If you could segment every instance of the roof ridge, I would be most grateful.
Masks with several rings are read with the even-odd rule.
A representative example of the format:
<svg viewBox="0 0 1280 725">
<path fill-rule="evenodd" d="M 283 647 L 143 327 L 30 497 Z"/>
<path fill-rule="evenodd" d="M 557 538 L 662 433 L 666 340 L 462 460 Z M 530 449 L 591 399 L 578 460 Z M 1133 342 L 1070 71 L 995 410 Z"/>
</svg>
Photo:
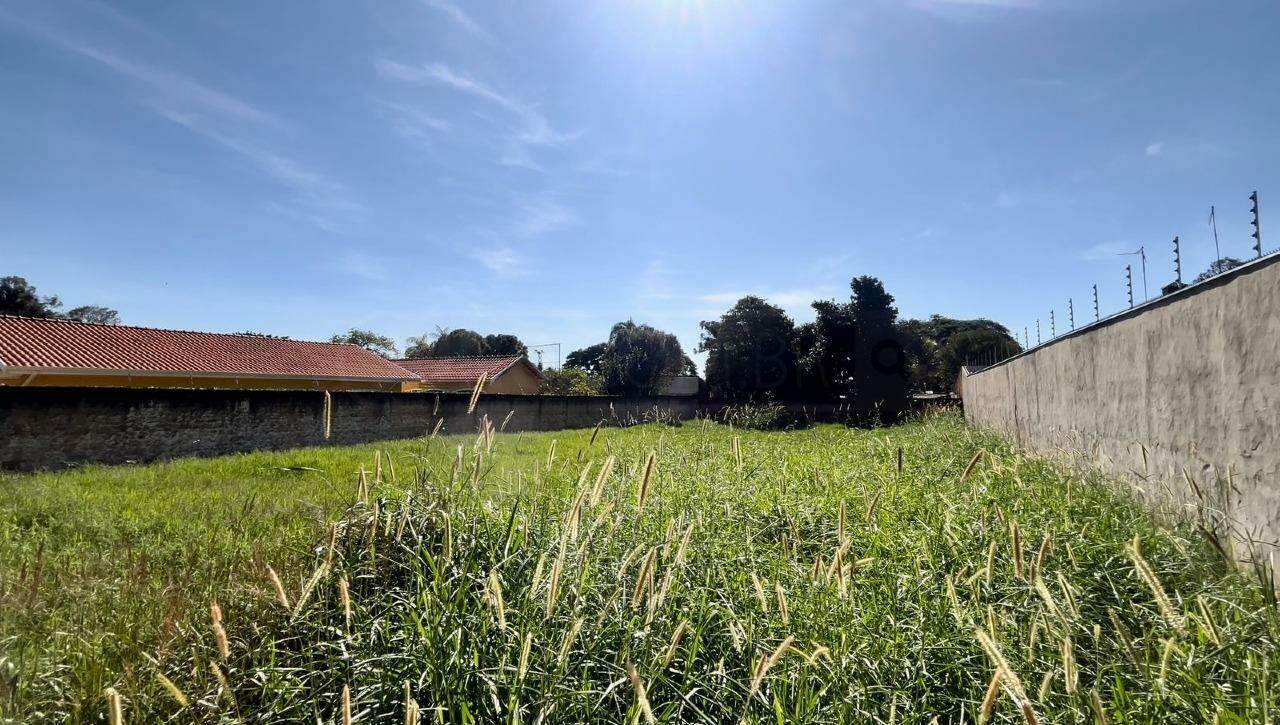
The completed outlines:
<svg viewBox="0 0 1280 725">
<path fill-rule="evenodd" d="M 335 345 L 361 348 L 353 343 L 327 341 L 307 340 L 263 334 L 238 332 L 233 333 L 144 326 L 140 325 L 118 324 L 89 322 L 56 317 L 41 317 L 0 313 L 0 319 L 12 319 L 28 321 L 49 322 L 77 326 L 97 327 L 117 329 L 130 329 L 163 332 L 250 338 L 263 339 L 319 345 Z"/>
</svg>

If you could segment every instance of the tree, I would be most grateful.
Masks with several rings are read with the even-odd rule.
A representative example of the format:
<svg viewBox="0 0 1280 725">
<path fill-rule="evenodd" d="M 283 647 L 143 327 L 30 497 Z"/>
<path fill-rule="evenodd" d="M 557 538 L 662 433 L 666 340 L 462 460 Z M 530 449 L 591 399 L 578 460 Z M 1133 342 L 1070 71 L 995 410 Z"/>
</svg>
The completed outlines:
<svg viewBox="0 0 1280 725">
<path fill-rule="evenodd" d="M 602 363 L 608 344 L 607 342 L 602 342 L 568 353 L 563 367 L 579 369 L 598 376 L 602 373 Z"/>
<path fill-rule="evenodd" d="M 630 320 L 614 324 L 600 362 L 604 390 L 609 394 L 633 397 L 656 394 L 661 387 L 661 379 L 665 376 L 679 374 L 686 366 L 686 357 L 676 337 L 648 325 L 638 324 Z"/>
<path fill-rule="evenodd" d="M 503 356 L 515 355 L 526 356 L 529 349 L 515 336 L 510 334 L 494 334 L 483 336 L 476 332 L 465 328 L 451 329 L 438 327 L 433 335 L 424 335 L 407 338 L 406 358 L 455 357 L 482 356 L 486 355 Z"/>
<path fill-rule="evenodd" d="M 929 389 L 937 391 L 949 390 L 953 386 L 962 366 L 977 364 L 990 364 L 995 361 L 1009 357 L 1021 351 L 1021 346 L 1008 335 L 989 329 L 972 329 L 954 335 L 937 351 L 933 382 Z"/>
<path fill-rule="evenodd" d="M 58 309 L 62 305 L 57 296 L 40 297 L 35 287 L 29 284 L 26 279 L 16 276 L 0 277 L 0 314 L 6 314 L 32 317 L 51 318 L 59 316 Z"/>
<path fill-rule="evenodd" d="M 914 390 L 950 390 L 962 365 L 981 360 L 1008 357 L 1021 351 L 1021 346 L 1003 325 L 987 319 L 955 319 L 935 314 L 924 320 L 906 320 L 899 325 L 903 335 L 903 343 L 907 351 L 911 383 Z M 981 339 L 986 341 L 981 347 L 944 353 L 953 338 L 970 333 L 982 333 L 982 338 L 970 338 L 966 345 L 973 345 L 973 339 Z"/>
<path fill-rule="evenodd" d="M 540 390 L 540 394 L 555 395 L 600 395 L 602 391 L 602 383 L 598 377 L 581 369 L 565 367 L 559 370 L 549 369 L 543 370 L 544 381 Z"/>
<path fill-rule="evenodd" d="M 508 334 L 491 334 L 484 337 L 485 355 L 504 356 L 518 355 L 527 358 L 528 352 L 527 346 L 514 335 Z"/>
<path fill-rule="evenodd" d="M 764 396 L 789 397 L 796 391 L 797 376 L 794 323 L 781 308 L 769 304 L 759 297 L 748 296 L 741 299 L 718 320 L 703 321 L 701 325 L 703 332 L 699 349 L 708 353 L 706 365 L 706 380 L 712 396 L 729 400 L 754 400 Z"/>
<path fill-rule="evenodd" d="M 387 336 L 381 335 L 371 331 L 351 327 L 346 334 L 334 335 L 329 342 L 350 344 L 358 346 L 387 358 L 395 357 L 398 352 L 394 340 Z"/>
<path fill-rule="evenodd" d="M 67 319 L 80 322 L 111 325 L 117 325 L 121 323 L 117 310 L 101 306 L 87 305 L 74 308 L 68 311 L 65 316 Z"/>
<path fill-rule="evenodd" d="M 1241 260 L 1230 257 L 1220 259 L 1216 260 L 1203 272 L 1194 279 L 1192 283 L 1197 283 L 1208 279 L 1228 271 L 1243 264 Z"/>
<path fill-rule="evenodd" d="M 486 348 L 484 339 L 479 333 L 463 328 L 451 330 L 444 329 L 439 330 L 431 346 L 431 357 L 449 357 L 478 356 L 486 354 Z"/>
<path fill-rule="evenodd" d="M 865 418 L 891 419 L 908 408 L 907 357 L 901 334 L 896 326 L 897 310 L 893 305 L 894 299 L 875 277 L 863 276 L 851 280 L 850 302 L 819 301 L 812 304 L 817 314 L 815 322 L 797 333 L 797 347 L 802 353 L 801 365 L 802 387 L 806 395 L 845 402 L 856 415 Z"/>
</svg>

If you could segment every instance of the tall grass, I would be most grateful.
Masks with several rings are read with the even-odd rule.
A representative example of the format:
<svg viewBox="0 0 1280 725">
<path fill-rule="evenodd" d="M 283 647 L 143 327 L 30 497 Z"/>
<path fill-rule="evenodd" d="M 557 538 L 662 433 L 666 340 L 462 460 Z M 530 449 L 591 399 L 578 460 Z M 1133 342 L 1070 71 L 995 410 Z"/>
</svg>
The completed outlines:
<svg viewBox="0 0 1280 725">
<path fill-rule="evenodd" d="M 355 471 L 373 461 L 373 450 L 282 453 L 334 457 L 302 475 L 329 480 L 335 491 L 311 522 L 238 552 L 210 526 L 194 525 L 220 543 L 205 550 L 225 568 L 175 592 L 187 605 L 171 629 L 133 642 L 144 657 L 103 660 L 101 676 L 68 693 L 19 683 L 19 704 L 28 715 L 61 707 L 78 719 L 106 719 L 116 706 L 125 721 L 246 719 L 254 721 L 635 722 L 707 721 L 882 722 L 981 721 L 1006 722 L 1269 722 L 1275 718 L 1279 622 L 1275 602 L 1189 528 L 1162 526 L 1110 482 L 1079 477 L 942 416 L 885 431 L 828 426 L 782 434 L 734 430 L 709 423 L 531 435 L 493 434 L 399 444 L 388 449 L 400 477 L 357 492 Z M 36 657 L 53 683 L 61 682 L 44 635 L 16 632 L 28 644 L 19 666 Z M 216 470 L 239 459 L 179 464 Z"/>
</svg>

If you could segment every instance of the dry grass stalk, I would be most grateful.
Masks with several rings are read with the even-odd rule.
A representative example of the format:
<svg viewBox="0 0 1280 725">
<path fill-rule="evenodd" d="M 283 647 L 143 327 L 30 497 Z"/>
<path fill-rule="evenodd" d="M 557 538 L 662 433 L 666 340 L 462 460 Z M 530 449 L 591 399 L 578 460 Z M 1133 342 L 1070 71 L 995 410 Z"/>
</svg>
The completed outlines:
<svg viewBox="0 0 1280 725">
<path fill-rule="evenodd" d="M 1052 542 L 1052 533 L 1047 533 L 1044 538 L 1035 558 L 1032 568 L 1031 575 L 1034 577 L 1039 576 L 1043 569 L 1043 565 Z"/>
<path fill-rule="evenodd" d="M 323 433 L 325 441 L 331 439 L 332 427 L 332 397 L 330 391 L 324 391 L 323 398 Z"/>
<path fill-rule="evenodd" d="M 865 511 L 865 517 L 866 521 L 870 522 L 875 513 L 877 507 L 883 493 L 883 489 L 879 489 L 869 503 Z"/>
<path fill-rule="evenodd" d="M 566 539 L 562 537 L 558 553 L 556 558 L 552 566 L 546 602 L 546 612 L 548 619 L 553 615 L 558 598 L 561 577 L 566 555 Z"/>
<path fill-rule="evenodd" d="M 522 682 L 527 674 L 529 658 L 531 652 L 532 640 L 532 632 L 528 632 L 523 639 L 517 671 L 517 681 Z"/>
<path fill-rule="evenodd" d="M 549 473 L 551 471 L 555 460 L 556 454 L 557 439 L 552 439 L 549 445 L 546 463 L 546 469 Z"/>
<path fill-rule="evenodd" d="M 1200 613 L 1200 617 L 1209 638 L 1216 646 L 1221 646 L 1221 639 L 1217 627 L 1207 603 L 1203 595 L 1197 595 L 1197 606 Z"/>
<path fill-rule="evenodd" d="M 1024 579 L 1024 567 L 1022 553 L 1022 547 L 1020 531 L 1017 522 L 1011 520 L 1009 524 L 1010 541 L 1013 555 L 1014 573 L 1017 579 Z"/>
<path fill-rule="evenodd" d="M 304 585 L 294 606 L 293 616 L 297 617 L 304 608 L 315 588 L 319 583 L 328 573 L 328 565 L 322 562 Z"/>
<path fill-rule="evenodd" d="M 238 709 L 238 705 L 233 691 L 226 676 L 217 662 L 210 660 L 210 667 L 211 671 L 221 688 L 222 694 L 232 707 Z"/>
<path fill-rule="evenodd" d="M 404 725 L 418 725 L 420 721 L 420 708 L 418 704 L 412 697 L 411 684 L 406 679 L 403 683 L 403 699 L 404 717 L 403 721 Z"/>
<path fill-rule="evenodd" d="M 989 546 L 986 562 L 985 579 L 988 586 L 992 585 L 993 581 L 996 552 L 996 543 L 993 539 Z"/>
<path fill-rule="evenodd" d="M 211 605 L 211 627 L 217 650 L 220 658 L 225 662 L 230 658 L 229 642 L 224 628 L 222 624 L 222 613 L 220 607 L 215 600 Z"/>
<path fill-rule="evenodd" d="M 753 571 L 750 575 L 754 590 L 760 605 L 762 612 L 769 612 L 769 600 L 765 593 L 762 583 L 756 574 Z"/>
<path fill-rule="evenodd" d="M 663 667 L 669 666 L 673 659 L 684 636 L 690 629 L 688 622 L 682 619 L 678 625 L 666 650 L 663 657 Z"/>
<path fill-rule="evenodd" d="M 646 688 L 635 667 L 630 661 L 626 666 L 628 678 L 631 682 L 635 693 L 636 701 L 647 723 L 651 725 L 657 722 L 646 694 Z"/>
<path fill-rule="evenodd" d="M 1065 627 L 1069 624 L 1068 620 L 1063 613 L 1052 593 L 1044 582 L 1043 579 L 1037 576 L 1033 585 L 1034 589 L 1044 602 L 1049 612 Z"/>
<path fill-rule="evenodd" d="M 992 635 L 981 629 L 976 629 L 975 634 L 980 644 L 996 668 L 1002 672 L 1001 685 L 1020 708 L 1029 725 L 1034 725 L 1037 721 L 1029 699 L 1021 681 L 1001 652 L 999 647 Z"/>
<path fill-rule="evenodd" d="M 444 418 L 438 418 L 429 436 L 429 437 L 433 439 L 436 437 L 443 426 L 444 422 Z"/>
<path fill-rule="evenodd" d="M 983 449 L 979 449 L 973 456 L 963 471 L 960 479 L 960 483 L 964 483 L 977 465 L 983 457 L 985 452 Z"/>
<path fill-rule="evenodd" d="M 273 568 L 268 564 L 266 566 L 268 578 L 272 585 L 276 595 L 277 601 L 286 609 L 290 608 L 289 600 L 281 580 Z"/>
<path fill-rule="evenodd" d="M 467 414 L 472 414 L 474 411 L 480 397 L 483 389 L 487 382 L 487 372 L 482 372 L 478 378 L 472 392 L 467 409 Z"/>
<path fill-rule="evenodd" d="M 380 484 L 383 482 L 382 473 L 382 453 L 380 449 L 375 450 L 374 472 L 375 470 L 374 479 L 375 483 Z"/>
<path fill-rule="evenodd" d="M 732 452 L 735 462 L 737 473 L 741 476 L 743 469 L 743 461 L 740 444 L 740 437 L 734 436 L 731 442 L 731 446 Z"/>
<path fill-rule="evenodd" d="M 1108 720 L 1099 691 L 1094 687 L 1090 692 L 1090 705 L 1092 710 L 1099 725 L 1107 725 Z"/>
<path fill-rule="evenodd" d="M 1134 539 L 1126 546 L 1126 550 L 1133 562 L 1137 573 L 1152 591 L 1158 607 L 1166 621 L 1173 629 L 1182 630 L 1182 620 L 1175 610 L 1155 571 L 1141 554 L 1141 543 L 1139 537 L 1135 535 Z"/>
<path fill-rule="evenodd" d="M 758 693 L 763 682 L 768 673 L 782 658 L 792 646 L 794 639 L 790 634 L 782 642 L 770 655 L 761 658 L 755 669 L 751 684 L 749 697 L 753 697 Z"/>
<path fill-rule="evenodd" d="M 351 725 L 352 721 L 352 713 L 350 687 L 344 684 L 341 699 L 341 713 L 342 725 Z"/>
<path fill-rule="evenodd" d="M 658 547 L 654 546 L 649 551 L 637 576 L 637 582 L 629 604 L 633 609 L 638 606 L 646 589 L 652 590 L 653 586 L 654 570 L 657 564 Z"/>
<path fill-rule="evenodd" d="M 112 687 L 107 687 L 105 692 L 108 708 L 108 718 L 110 725 L 124 725 L 124 721 L 122 699 L 118 691 Z"/>
<path fill-rule="evenodd" d="M 494 609 L 498 624 L 500 630 L 506 631 L 505 603 L 500 580 L 496 569 L 492 569 L 488 577 L 485 598 Z"/>
<path fill-rule="evenodd" d="M 1065 690 L 1068 695 L 1074 695 L 1077 689 L 1078 675 L 1074 653 L 1073 643 L 1069 635 L 1065 635 L 1062 640 L 1061 649 L 1063 666 Z"/>
<path fill-rule="evenodd" d="M 186 708 L 190 703 L 188 698 L 174 682 L 157 669 L 154 674 L 157 680 L 179 707 L 180 708 Z"/>
<path fill-rule="evenodd" d="M 590 505 L 594 507 L 599 501 L 602 495 L 604 487 L 611 475 L 616 464 L 616 457 L 610 454 L 605 460 L 600 471 L 596 477 L 594 485 L 591 492 Z"/>
<path fill-rule="evenodd" d="M 837 539 L 840 544 L 844 545 L 846 541 L 846 525 L 847 519 L 846 504 L 843 498 L 839 503 L 837 533 Z"/>
<path fill-rule="evenodd" d="M 994 672 L 980 706 L 978 720 L 980 724 L 988 722 L 993 714 L 1000 690 L 1002 677 L 1002 671 L 998 666 Z"/>
<path fill-rule="evenodd" d="M 577 617 L 566 632 L 559 651 L 557 659 L 557 666 L 563 669 L 578 635 L 584 623 L 584 618 Z"/>
<path fill-rule="evenodd" d="M 784 625 L 789 625 L 789 609 L 788 602 L 785 591 L 779 582 L 775 582 L 775 588 L 779 612 Z"/>
<path fill-rule="evenodd" d="M 352 608 L 349 590 L 349 585 L 345 576 L 339 578 L 338 583 L 338 587 L 340 602 L 343 609 L 345 625 L 349 631 L 352 618 Z"/>
<path fill-rule="evenodd" d="M 638 516 L 643 512 L 646 501 L 650 492 L 650 488 L 656 465 L 656 452 L 651 451 L 647 458 L 637 494 L 637 510 L 636 515 Z"/>
<path fill-rule="evenodd" d="M 394 463 L 392 456 L 388 453 L 386 457 L 386 460 L 391 481 L 394 483 L 397 479 Z"/>
</svg>

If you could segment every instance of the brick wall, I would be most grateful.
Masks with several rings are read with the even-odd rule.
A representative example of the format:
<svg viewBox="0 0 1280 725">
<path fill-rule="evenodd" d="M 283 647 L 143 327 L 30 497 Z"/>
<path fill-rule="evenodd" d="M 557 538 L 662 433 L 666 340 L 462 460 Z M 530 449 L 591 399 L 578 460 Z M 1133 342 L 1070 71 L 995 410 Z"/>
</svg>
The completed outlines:
<svg viewBox="0 0 1280 725">
<path fill-rule="evenodd" d="M 657 412 L 679 419 L 693 418 L 697 411 L 696 399 L 660 397 L 628 400 L 601 397 L 484 395 L 473 414 L 466 413 L 470 394 L 332 393 L 331 438 L 324 439 L 324 396 L 322 392 L 290 391 L 138 390 L 94 388 L 0 388 L 0 468 L 15 470 L 57 468 L 76 463 L 117 463 L 320 445 L 341 445 L 427 435 L 442 417 L 444 433 L 474 432 L 481 416 L 487 413 L 497 426 L 509 414 L 508 432 L 591 427 L 603 420 L 612 425 L 631 424 Z"/>
</svg>

